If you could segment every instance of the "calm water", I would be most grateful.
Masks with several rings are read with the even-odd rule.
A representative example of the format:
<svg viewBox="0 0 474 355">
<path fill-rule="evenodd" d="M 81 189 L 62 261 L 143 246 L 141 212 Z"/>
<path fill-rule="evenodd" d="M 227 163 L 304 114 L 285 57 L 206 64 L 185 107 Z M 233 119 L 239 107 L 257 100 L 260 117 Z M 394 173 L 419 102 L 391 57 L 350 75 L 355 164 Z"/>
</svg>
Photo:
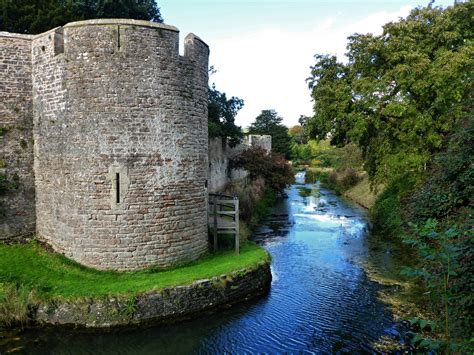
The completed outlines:
<svg viewBox="0 0 474 355">
<path fill-rule="evenodd" d="M 276 205 L 270 219 L 257 232 L 253 238 L 271 252 L 273 281 L 269 295 L 261 299 L 191 321 L 172 325 L 149 328 L 96 333 L 86 333 L 53 329 L 37 331 L 28 331 L 0 341 L 0 352 L 15 349 L 23 353 L 42 354 L 114 354 L 265 353 L 354 353 L 373 352 L 371 344 L 382 336 L 396 338 L 398 334 L 390 313 L 376 298 L 379 286 L 368 280 L 361 265 L 367 258 L 367 248 L 365 238 L 368 221 L 365 211 L 357 206 L 341 199 L 329 191 L 316 185 L 294 185 L 288 191 L 288 198 Z"/>
</svg>

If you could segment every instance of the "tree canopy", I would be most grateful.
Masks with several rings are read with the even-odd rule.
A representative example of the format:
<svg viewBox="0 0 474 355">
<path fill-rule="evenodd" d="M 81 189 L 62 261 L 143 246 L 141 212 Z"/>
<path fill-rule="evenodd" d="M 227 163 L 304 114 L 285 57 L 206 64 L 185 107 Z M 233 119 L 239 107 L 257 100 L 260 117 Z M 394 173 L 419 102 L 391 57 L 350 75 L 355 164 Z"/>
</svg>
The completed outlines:
<svg viewBox="0 0 474 355">
<path fill-rule="evenodd" d="M 162 22 L 162 18 L 157 3 L 153 0 L 0 0 L 0 31 L 35 34 L 43 32 L 55 27 L 64 25 L 68 22 L 99 18 L 128 18 L 146 20 L 157 22 Z"/>
<path fill-rule="evenodd" d="M 472 83 L 474 48 L 472 18 L 474 2 L 460 3 L 446 9 L 431 6 L 414 9 L 406 19 L 386 24 L 381 35 L 357 34 L 349 37 L 347 64 L 339 62 L 335 56 L 315 55 L 316 63 L 311 69 L 311 76 L 308 80 L 314 102 L 314 116 L 306 122 L 306 130 L 312 138 L 323 139 L 330 136 L 332 144 L 341 146 L 354 141 L 364 153 L 365 167 L 373 181 L 389 182 L 407 172 L 419 174 L 423 171 L 432 154 L 444 147 L 447 136 L 461 116 L 464 104 L 469 99 Z"/>
<path fill-rule="evenodd" d="M 208 114 L 208 121 L 209 137 L 222 137 L 232 147 L 240 143 L 243 137 L 243 134 L 240 127 L 235 125 L 235 117 L 244 104 L 243 100 L 234 96 L 228 99 L 225 93 L 219 92 L 213 84 L 209 89 Z"/>
<path fill-rule="evenodd" d="M 282 124 L 282 118 L 278 116 L 277 112 L 274 110 L 262 110 L 261 114 L 255 118 L 255 122 L 253 122 L 249 128 L 249 134 L 272 135 L 272 150 L 283 155 L 289 160 L 291 153 L 291 138 L 288 132 L 288 128 Z"/>
<path fill-rule="evenodd" d="M 290 136 L 296 144 L 306 144 L 308 140 L 307 139 L 306 133 L 302 125 L 296 125 L 290 128 L 289 128 L 288 132 Z"/>
</svg>

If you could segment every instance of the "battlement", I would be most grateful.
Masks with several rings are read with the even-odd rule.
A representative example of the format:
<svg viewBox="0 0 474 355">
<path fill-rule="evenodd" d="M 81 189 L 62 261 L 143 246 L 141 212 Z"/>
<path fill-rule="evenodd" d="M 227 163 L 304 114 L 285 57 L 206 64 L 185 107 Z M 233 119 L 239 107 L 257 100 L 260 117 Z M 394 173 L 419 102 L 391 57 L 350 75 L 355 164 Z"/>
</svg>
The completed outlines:
<svg viewBox="0 0 474 355">
<path fill-rule="evenodd" d="M 245 136 L 244 143 L 245 145 L 253 147 L 259 147 L 264 149 L 270 152 L 272 148 L 272 136 L 270 135 L 255 135 L 252 134 Z"/>
<path fill-rule="evenodd" d="M 89 36 L 89 44 L 96 53 L 99 49 L 92 40 L 97 37 L 102 39 L 101 47 L 104 53 L 110 54 L 123 53 L 129 50 L 136 50 L 137 46 L 128 46 L 126 41 L 138 41 L 143 47 L 150 46 L 149 50 L 160 48 L 162 50 L 164 46 L 158 46 L 151 41 L 142 41 L 148 37 L 168 42 L 166 47 L 170 57 L 179 57 L 179 29 L 170 25 L 141 20 L 125 19 L 95 19 L 68 23 L 64 26 L 55 28 L 40 34 L 34 35 L 0 32 L 0 47 L 2 39 L 32 41 L 34 52 L 39 53 L 38 48 L 45 52 L 48 46 L 53 47 L 55 55 L 68 52 L 69 45 L 72 52 L 76 49 L 75 40 L 83 36 Z M 184 57 L 207 60 L 209 53 L 209 47 L 204 41 L 190 32 L 184 39 Z M 84 46 L 79 46 L 80 49 L 87 50 Z"/>
<path fill-rule="evenodd" d="M 166 266 L 197 258 L 207 250 L 207 188 L 208 145 L 207 125 L 208 63 L 209 47 L 198 37 L 190 33 L 184 40 L 184 55 L 179 55 L 179 31 L 173 26 L 145 21 L 121 19 L 102 19 L 70 23 L 38 35 L 0 33 L 0 83 L 6 88 L 0 92 L 0 122 L 7 121 L 9 126 L 23 126 L 28 129 L 8 131 L 4 138 L 7 143 L 6 174 L 18 177 L 17 196 L 6 196 L 9 206 L 14 207 L 2 227 L 4 232 L 0 239 L 9 239 L 35 231 L 56 250 L 86 265 L 103 269 L 131 270 L 153 265 Z M 18 160 L 19 142 L 28 142 Z"/>
</svg>

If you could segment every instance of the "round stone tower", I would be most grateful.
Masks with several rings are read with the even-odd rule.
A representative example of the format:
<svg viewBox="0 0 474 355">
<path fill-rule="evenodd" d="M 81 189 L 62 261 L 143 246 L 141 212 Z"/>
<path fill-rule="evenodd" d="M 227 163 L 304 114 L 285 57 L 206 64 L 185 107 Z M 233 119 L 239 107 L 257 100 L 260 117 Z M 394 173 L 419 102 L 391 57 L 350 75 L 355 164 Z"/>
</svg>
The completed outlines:
<svg viewBox="0 0 474 355">
<path fill-rule="evenodd" d="M 208 46 L 192 33 L 185 38 L 184 57 L 179 54 L 178 30 L 172 26 L 144 21 L 107 19 L 75 22 L 34 37 L 32 45 L 33 108 L 34 123 L 37 233 L 56 250 L 85 265 L 101 269 L 134 270 L 153 265 L 166 266 L 198 258 L 207 250 L 207 189 L 208 141 L 207 128 Z"/>
</svg>

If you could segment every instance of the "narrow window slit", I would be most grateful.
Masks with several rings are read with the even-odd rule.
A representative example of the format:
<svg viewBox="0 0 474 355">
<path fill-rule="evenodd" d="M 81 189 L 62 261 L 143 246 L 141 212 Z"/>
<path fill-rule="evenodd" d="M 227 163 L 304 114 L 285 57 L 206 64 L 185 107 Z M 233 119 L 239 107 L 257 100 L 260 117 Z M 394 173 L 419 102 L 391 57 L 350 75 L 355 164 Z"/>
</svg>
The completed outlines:
<svg viewBox="0 0 474 355">
<path fill-rule="evenodd" d="M 118 173 L 116 173 L 116 180 L 115 178 L 116 184 L 116 203 L 119 204 L 120 202 L 120 174 Z"/>
<path fill-rule="evenodd" d="M 120 26 L 117 26 L 117 43 L 118 49 L 119 51 L 121 47 L 120 38 Z"/>
</svg>

